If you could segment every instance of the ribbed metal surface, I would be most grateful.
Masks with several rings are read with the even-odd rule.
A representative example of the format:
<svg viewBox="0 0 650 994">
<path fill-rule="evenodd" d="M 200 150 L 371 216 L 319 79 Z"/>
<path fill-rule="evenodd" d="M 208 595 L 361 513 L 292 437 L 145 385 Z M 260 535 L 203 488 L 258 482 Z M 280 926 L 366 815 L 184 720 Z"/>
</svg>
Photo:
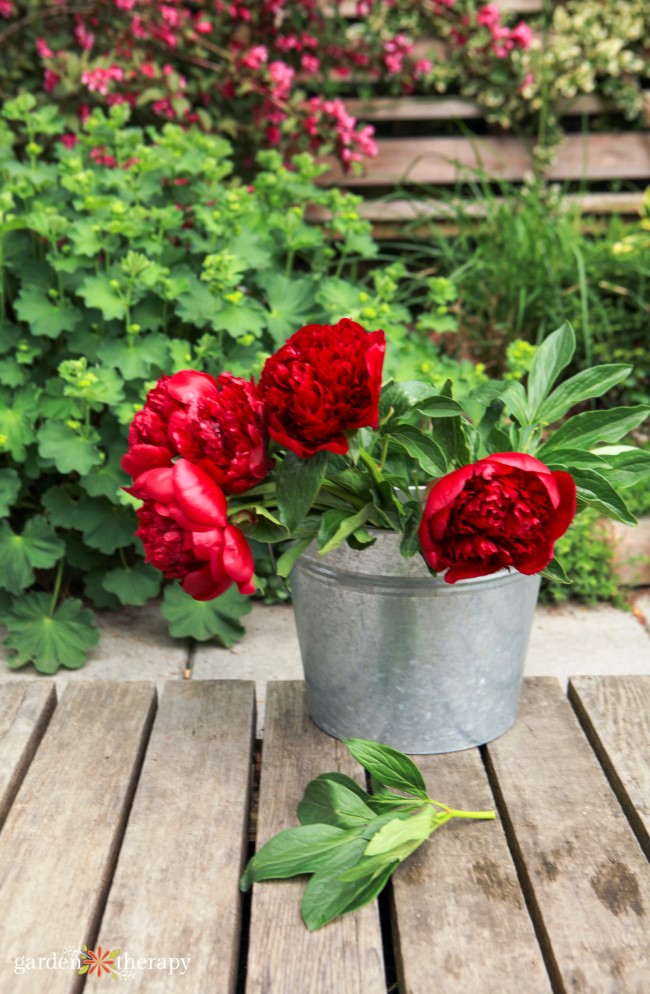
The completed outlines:
<svg viewBox="0 0 650 994">
<path fill-rule="evenodd" d="M 359 553 L 345 545 L 320 559 L 315 544 L 300 557 L 292 574 L 292 591 L 311 717 L 322 729 L 338 738 L 359 737 L 374 739 L 414 754 L 451 752 L 485 743 L 509 729 L 515 718 L 531 624 L 541 579 L 507 571 L 450 585 L 430 575 L 419 555 L 407 561 L 399 555 L 399 537 L 389 532 L 379 532 L 375 545 Z"/>
</svg>

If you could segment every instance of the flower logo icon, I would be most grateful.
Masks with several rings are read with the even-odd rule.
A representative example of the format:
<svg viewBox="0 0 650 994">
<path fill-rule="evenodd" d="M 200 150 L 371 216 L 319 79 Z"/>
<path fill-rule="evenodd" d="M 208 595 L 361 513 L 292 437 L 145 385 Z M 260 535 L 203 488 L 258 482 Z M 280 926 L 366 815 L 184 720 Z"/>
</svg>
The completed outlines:
<svg viewBox="0 0 650 994">
<path fill-rule="evenodd" d="M 99 978 L 105 973 L 112 976 L 116 981 L 118 978 L 118 973 L 115 967 L 115 960 L 120 954 L 120 949 L 108 950 L 98 946 L 97 952 L 90 950 L 84 944 L 82 965 L 77 974 L 94 974 Z"/>
</svg>

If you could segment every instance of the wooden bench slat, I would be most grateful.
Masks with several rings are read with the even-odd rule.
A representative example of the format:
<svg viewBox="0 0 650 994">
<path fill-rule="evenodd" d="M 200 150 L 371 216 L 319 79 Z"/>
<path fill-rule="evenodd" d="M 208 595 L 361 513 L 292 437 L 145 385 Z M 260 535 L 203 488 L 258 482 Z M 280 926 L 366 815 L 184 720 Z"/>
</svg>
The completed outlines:
<svg viewBox="0 0 650 994">
<path fill-rule="evenodd" d="M 292 880 L 263 882 L 253 886 L 246 994 L 381 994 L 386 994 L 381 934 L 376 902 L 313 933 L 309 933 L 300 917 L 300 904 L 305 884 L 304 877 Z M 297 825 L 296 807 L 309 780 L 322 773 L 337 770 L 352 776 L 358 776 L 359 768 L 341 743 L 317 729 L 307 715 L 302 681 L 285 681 L 268 684 L 260 796 L 257 848 L 277 832 Z"/>
<path fill-rule="evenodd" d="M 320 182 L 348 187 L 367 187 L 399 184 L 453 184 L 463 177 L 476 179 L 476 170 L 495 178 L 511 181 L 520 180 L 534 168 L 531 141 L 514 137 L 469 139 L 452 137 L 437 138 L 382 139 L 378 141 L 378 156 L 363 162 L 363 176 L 346 175 L 339 164 L 327 158 L 330 169 Z M 545 171 L 545 179 L 553 181 L 567 180 L 636 179 L 650 176 L 650 133 L 568 135 L 558 150 L 555 162 Z"/>
<path fill-rule="evenodd" d="M 646 854 L 650 859 L 650 676 L 592 676 L 572 677 L 569 682 L 569 698 L 618 798 L 624 809 Z"/>
<path fill-rule="evenodd" d="M 650 870 L 638 843 L 558 682 L 551 677 L 525 680 L 518 720 L 506 735 L 487 746 L 488 768 L 498 795 L 510 841 L 529 890 L 528 897 L 539 936 L 551 967 L 555 990 L 595 994 L 644 994 L 650 974 L 650 949 L 647 942 L 650 911 Z"/>
<path fill-rule="evenodd" d="M 394 939 L 402 989 L 410 994 L 431 994 L 432 989 L 471 991 L 475 994 L 520 994 L 524 977 L 526 994 L 551 994 L 551 985 L 500 822 L 452 822 L 439 829 L 393 876 Z M 475 810 L 494 809 L 494 801 L 478 749 L 442 756 L 415 757 L 425 777 L 430 796 L 460 809 Z"/>
<path fill-rule="evenodd" d="M 158 969 L 135 970 L 135 977 L 151 994 L 171 990 L 218 994 L 233 994 L 236 985 L 241 919 L 239 880 L 245 859 L 248 836 L 248 803 L 254 744 L 255 686 L 252 681 L 197 681 L 167 684 L 154 725 L 99 934 L 101 939 L 122 950 L 134 962 L 151 957 L 189 959 L 188 967 L 176 966 L 173 975 Z M 125 955 L 120 961 L 121 968 L 130 966 Z"/>
<path fill-rule="evenodd" d="M 10 959 L 19 956 L 40 957 L 63 956 L 65 948 L 94 944 L 99 917 L 110 881 L 155 707 L 155 691 L 152 684 L 84 681 L 66 688 L 6 819 L 0 839 L 0 941 L 3 954 L 2 971 L 11 970 Z M 77 994 L 80 979 L 74 969 L 26 971 L 18 982 L 0 979 L 0 991 L 20 989 L 25 994 Z"/>
<path fill-rule="evenodd" d="M 12 802 L 32 759 L 56 705 L 56 693 L 52 681 L 31 681 L 25 684 L 0 684 L 0 825 L 1 829 Z"/>
<path fill-rule="evenodd" d="M 364 121 L 406 121 L 411 120 L 444 121 L 481 119 L 485 116 L 482 108 L 473 100 L 451 96 L 406 96 L 402 97 L 372 97 L 368 99 L 346 99 L 345 104 L 348 111 L 354 116 Z M 615 105 L 609 100 L 594 94 L 583 94 L 570 100 L 559 101 L 558 107 L 559 113 L 564 116 L 579 115 L 593 115 L 616 110 Z M 650 95 L 650 91 L 646 91 L 646 100 Z"/>
</svg>

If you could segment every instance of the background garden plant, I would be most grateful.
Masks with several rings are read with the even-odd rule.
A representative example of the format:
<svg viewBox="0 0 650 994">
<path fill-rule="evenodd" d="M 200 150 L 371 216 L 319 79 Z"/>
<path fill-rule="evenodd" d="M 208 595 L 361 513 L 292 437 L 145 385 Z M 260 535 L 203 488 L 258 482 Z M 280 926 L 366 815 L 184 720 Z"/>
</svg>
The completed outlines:
<svg viewBox="0 0 650 994">
<path fill-rule="evenodd" d="M 444 0 L 427 4 L 414 0 L 358 0 L 354 18 L 344 16 L 338 0 L 326 12 L 313 0 L 291 3 L 281 0 L 218 2 L 210 6 L 173 0 L 162 4 L 143 0 L 91 0 L 81 6 L 25 0 L 5 0 L 0 6 L 0 44 L 9 57 L 0 95 L 6 100 L 26 88 L 58 103 L 73 131 L 93 107 L 126 103 L 137 113 L 139 121 L 166 120 L 197 124 L 226 135 L 236 143 L 241 170 L 253 169 L 255 149 L 276 145 L 286 157 L 300 150 L 333 152 L 347 169 L 376 150 L 371 127 L 359 125 L 344 106 L 349 95 L 457 92 L 478 102 L 490 122 L 502 128 L 525 127 L 543 148 L 557 143 L 561 101 L 580 94 L 601 93 L 630 119 L 640 118 L 644 108 L 643 87 L 650 63 L 650 15 L 644 0 L 591 2 L 572 0 L 527 21 L 515 14 L 503 15 L 495 3 L 477 5 L 471 0 Z"/>
<path fill-rule="evenodd" d="M 353 274 L 379 251 L 351 196 L 314 185 L 319 168 L 307 154 L 294 158 L 292 170 L 285 169 L 277 152 L 262 153 L 253 187 L 234 177 L 230 144 L 223 138 L 170 124 L 149 133 L 128 124 L 128 106 L 93 113 L 75 145 L 60 140 L 65 124 L 53 106 L 38 108 L 27 93 L 4 107 L 0 133 L 0 267 L 1 271 L 0 394 L 0 595 L 15 666 L 32 659 L 41 670 L 80 665 L 97 637 L 92 611 L 77 598 L 84 596 L 98 609 L 143 604 L 160 592 L 159 574 L 143 564 L 132 503 L 121 487 L 129 481 L 119 467 L 129 424 L 147 389 L 158 377 L 188 367 L 250 375 L 259 372 L 266 355 L 306 320 L 335 321 L 349 311 L 380 322 L 407 355 L 411 311 L 395 299 L 406 268 L 378 265 L 364 278 Z M 173 634 L 234 641 L 243 632 L 236 618 L 250 608 L 235 592 L 208 606 L 197 606 L 174 587 L 166 590 L 164 608 Z M 438 291 L 421 279 L 420 311 L 438 312 Z M 306 223 L 306 204 L 317 203 L 332 215 L 326 228 Z"/>
</svg>

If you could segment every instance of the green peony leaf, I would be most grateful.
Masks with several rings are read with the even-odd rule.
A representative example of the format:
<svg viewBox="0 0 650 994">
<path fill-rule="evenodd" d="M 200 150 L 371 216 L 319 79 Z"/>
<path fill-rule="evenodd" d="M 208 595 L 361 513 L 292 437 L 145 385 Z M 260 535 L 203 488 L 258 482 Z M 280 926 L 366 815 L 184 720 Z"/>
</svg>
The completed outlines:
<svg viewBox="0 0 650 994">
<path fill-rule="evenodd" d="M 77 291 L 78 295 L 83 297 L 88 308 L 95 308 L 101 312 L 105 320 L 109 321 L 114 319 L 121 320 L 126 316 L 126 302 L 111 285 L 111 279 L 106 275 L 88 276 Z"/>
<path fill-rule="evenodd" d="M 83 532 L 85 541 L 91 548 L 95 548 L 105 553 L 113 553 L 116 549 L 126 547 L 134 543 L 134 533 L 137 527 L 137 521 L 133 510 L 129 507 L 111 503 L 108 499 L 84 497 L 79 501 L 77 521 L 75 527 Z"/>
<path fill-rule="evenodd" d="M 538 420 L 546 424 L 550 424 L 560 419 L 575 405 L 589 399 L 601 396 L 614 386 L 626 379 L 632 370 L 631 366 L 623 364 L 605 364 L 594 368 L 584 370 L 564 381 L 551 393 L 541 406 L 538 413 Z"/>
<path fill-rule="evenodd" d="M 82 602 L 76 599 L 67 599 L 50 615 L 50 596 L 43 593 L 31 593 L 15 601 L 4 621 L 9 631 L 4 643 L 11 651 L 7 665 L 15 669 L 32 662 L 39 672 L 53 674 L 62 666 L 72 669 L 83 667 L 88 652 L 100 641 L 94 614 L 91 610 L 83 607 Z"/>
<path fill-rule="evenodd" d="M 538 420 L 539 409 L 550 392 L 559 375 L 569 364 L 574 354 L 576 345 L 574 332 L 571 326 L 565 322 L 562 326 L 547 337 L 535 351 L 528 377 L 527 390 L 527 395 L 532 421 Z"/>
<path fill-rule="evenodd" d="M 20 479 L 18 474 L 14 469 L 8 468 L 6 469 L 0 469 L 0 517 L 6 517 L 10 512 L 20 489 Z"/>
<path fill-rule="evenodd" d="M 414 459 L 427 476 L 436 478 L 444 474 L 447 470 L 447 461 L 442 450 L 431 436 L 410 425 L 395 425 L 390 432 L 390 441 Z"/>
<path fill-rule="evenodd" d="M 54 565 L 64 553 L 64 544 L 57 536 L 54 530 L 42 516 L 35 516 L 28 520 L 21 535 L 15 534 L 6 521 L 0 522 L 0 586 L 14 593 L 31 585 L 34 579 L 33 568 L 48 568 Z"/>
<path fill-rule="evenodd" d="M 277 495 L 279 516 L 292 534 L 304 519 L 317 495 L 325 475 L 328 453 L 320 452 L 308 459 L 301 459 L 292 452 L 288 451 L 277 470 Z"/>
<path fill-rule="evenodd" d="M 176 584 L 166 586 L 161 611 L 169 623 L 169 632 L 175 638 L 192 637 L 202 642 L 213 638 L 228 649 L 244 635 L 244 629 L 237 619 L 251 612 L 251 604 L 248 598 L 240 594 L 236 587 L 232 587 L 219 597 L 209 601 L 201 602 L 194 600 Z"/>
<path fill-rule="evenodd" d="M 344 743 L 354 758 L 383 785 L 420 796 L 426 799 L 426 786 L 420 770 L 411 759 L 392 747 L 368 740 L 358 739 L 345 739 Z"/>
<path fill-rule="evenodd" d="M 555 461 L 559 461 L 561 457 L 560 450 L 564 448 L 591 449 L 599 443 L 615 443 L 646 420 L 650 412 L 650 406 L 639 405 L 634 407 L 620 407 L 602 411 L 588 411 L 570 418 L 561 425 L 538 451 L 537 457 L 543 461 L 551 456 Z"/>
<path fill-rule="evenodd" d="M 140 562 L 131 568 L 122 568 L 114 569 L 106 573 L 103 585 L 105 590 L 115 595 L 122 605 L 142 606 L 159 593 L 162 580 L 162 576 L 158 570 L 148 564 Z"/>
<path fill-rule="evenodd" d="M 327 824 L 308 824 L 286 830 L 271 838 L 255 855 L 248 864 L 239 884 L 243 891 L 248 891 L 253 883 L 271 878 L 284 879 L 297 875 L 315 872 L 328 862 L 333 851 L 355 838 L 355 833 Z M 357 839 L 356 849 L 360 857 L 367 843 L 364 839 Z"/>
<path fill-rule="evenodd" d="M 101 463 L 101 454 L 95 443 L 79 434 L 76 430 L 61 422 L 50 421 L 42 425 L 38 432 L 39 454 L 44 458 L 48 458 L 53 460 L 57 469 L 64 474 L 76 472 L 82 475 L 88 474 L 92 467 Z"/>
<path fill-rule="evenodd" d="M 72 332 L 81 319 L 81 312 L 66 300 L 59 303 L 54 302 L 40 286 L 28 285 L 22 288 L 14 305 L 16 312 L 21 319 L 30 326 L 31 332 L 35 335 L 56 339 L 62 332 Z"/>
</svg>

